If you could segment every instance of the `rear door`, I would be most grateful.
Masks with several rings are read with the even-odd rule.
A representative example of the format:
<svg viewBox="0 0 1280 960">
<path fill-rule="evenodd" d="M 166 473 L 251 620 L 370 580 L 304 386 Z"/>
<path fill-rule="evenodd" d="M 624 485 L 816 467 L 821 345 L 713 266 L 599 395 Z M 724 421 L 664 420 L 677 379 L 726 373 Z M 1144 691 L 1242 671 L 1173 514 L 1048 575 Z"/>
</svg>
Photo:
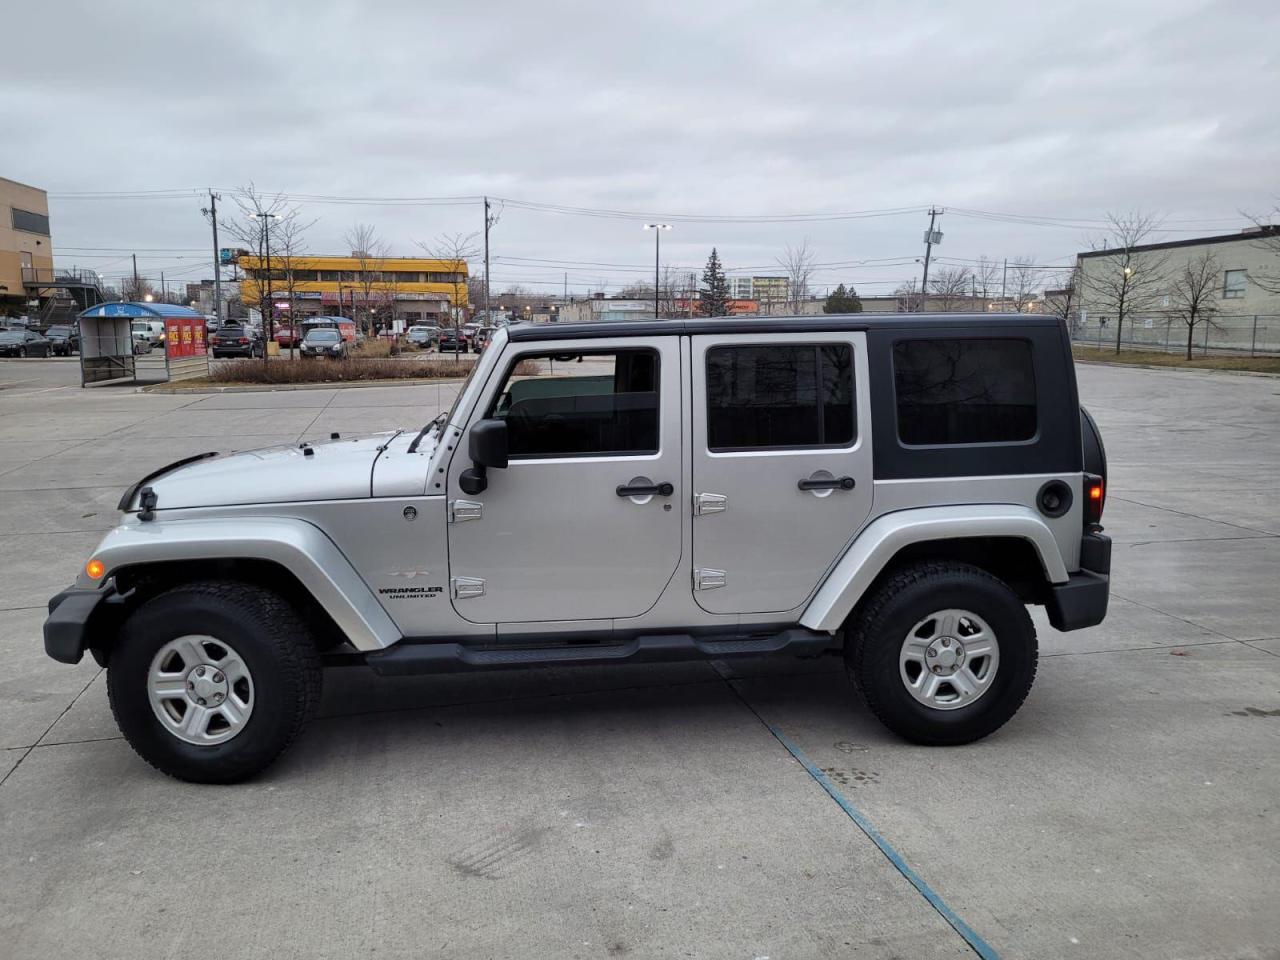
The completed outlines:
<svg viewBox="0 0 1280 960">
<path fill-rule="evenodd" d="M 706 611 L 718 614 L 781 612 L 802 605 L 867 517 L 872 504 L 872 470 L 865 334 L 853 332 L 763 335 L 758 338 L 695 336 L 692 343 L 693 588 L 696 601 Z"/>
</svg>

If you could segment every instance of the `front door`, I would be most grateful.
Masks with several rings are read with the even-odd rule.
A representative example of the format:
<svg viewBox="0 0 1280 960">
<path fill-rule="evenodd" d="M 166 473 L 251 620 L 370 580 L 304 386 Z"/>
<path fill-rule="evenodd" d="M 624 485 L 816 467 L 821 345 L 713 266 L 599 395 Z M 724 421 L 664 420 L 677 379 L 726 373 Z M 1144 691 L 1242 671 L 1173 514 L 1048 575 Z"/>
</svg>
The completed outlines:
<svg viewBox="0 0 1280 960">
<path fill-rule="evenodd" d="M 784 612 L 803 604 L 869 514 L 872 501 L 872 470 L 865 334 L 841 333 L 763 335 L 754 339 L 696 336 L 692 345 L 693 588 L 696 601 L 706 611 L 718 614 Z"/>
<path fill-rule="evenodd" d="M 680 563 L 683 510 L 680 356 L 677 336 L 644 341 L 628 338 L 541 344 L 509 344 L 491 382 L 471 418 L 472 425 L 485 416 L 506 421 L 510 464 L 504 469 L 487 469 L 487 490 L 472 496 L 459 489 L 458 475 L 470 465 L 465 434 L 449 467 L 451 593 L 457 613 L 468 620 L 484 623 L 597 620 L 639 616 L 655 603 Z"/>
</svg>

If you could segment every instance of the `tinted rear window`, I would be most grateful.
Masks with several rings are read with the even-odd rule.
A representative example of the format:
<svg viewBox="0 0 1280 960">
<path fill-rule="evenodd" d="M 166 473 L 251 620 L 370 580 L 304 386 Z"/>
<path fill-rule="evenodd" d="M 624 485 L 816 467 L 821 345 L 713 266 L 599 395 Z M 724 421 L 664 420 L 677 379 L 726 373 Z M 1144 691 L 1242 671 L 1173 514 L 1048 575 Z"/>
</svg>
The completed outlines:
<svg viewBox="0 0 1280 960">
<path fill-rule="evenodd" d="M 707 352 L 707 396 L 708 450 L 721 451 L 790 447 L 839 446 L 853 442 L 855 427 L 851 347 L 843 344 L 774 345 L 717 347 Z"/>
<path fill-rule="evenodd" d="M 1030 342 L 1020 339 L 920 339 L 895 342 L 893 349 L 894 380 L 896 395 L 898 436 L 902 443 L 912 445 L 975 444 L 1026 441 L 1034 437 L 1037 429 L 1036 393 Z"/>
</svg>

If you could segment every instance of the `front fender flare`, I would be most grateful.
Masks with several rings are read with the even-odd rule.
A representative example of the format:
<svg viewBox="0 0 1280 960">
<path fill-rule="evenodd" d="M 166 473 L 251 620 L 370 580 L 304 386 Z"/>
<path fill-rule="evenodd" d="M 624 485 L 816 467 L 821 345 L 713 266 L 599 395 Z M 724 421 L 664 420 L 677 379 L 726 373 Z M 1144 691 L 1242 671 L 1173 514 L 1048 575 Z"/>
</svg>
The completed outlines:
<svg viewBox="0 0 1280 960">
<path fill-rule="evenodd" d="M 121 525 L 108 533 L 92 555 L 103 562 L 106 572 L 102 580 L 94 582 L 81 572 L 77 587 L 96 587 L 124 568 L 143 564 L 216 559 L 250 559 L 274 562 L 290 571 L 328 614 L 354 646 L 361 651 L 380 650 L 402 640 L 402 634 L 341 550 L 316 526 L 300 519 L 265 517 L 237 519 L 175 520 Z"/>
<path fill-rule="evenodd" d="M 980 537 L 1010 537 L 1029 541 L 1039 557 L 1044 575 L 1050 583 L 1065 583 L 1069 577 L 1051 530 L 1034 511 L 1024 506 L 994 504 L 947 506 L 896 511 L 877 518 L 864 529 L 832 570 L 801 616 L 800 624 L 810 629 L 832 632 L 839 629 L 869 586 L 901 549 L 911 544 L 934 540 Z"/>
</svg>

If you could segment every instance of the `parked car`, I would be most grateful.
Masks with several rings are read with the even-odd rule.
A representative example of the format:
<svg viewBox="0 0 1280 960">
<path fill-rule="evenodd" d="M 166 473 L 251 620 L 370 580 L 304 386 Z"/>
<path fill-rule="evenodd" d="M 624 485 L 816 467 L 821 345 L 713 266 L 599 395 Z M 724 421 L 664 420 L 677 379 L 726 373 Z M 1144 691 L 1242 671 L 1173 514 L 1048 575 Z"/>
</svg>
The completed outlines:
<svg viewBox="0 0 1280 960">
<path fill-rule="evenodd" d="M 131 332 L 134 355 L 142 355 L 149 354 L 153 351 L 152 329 L 147 321 L 136 320 L 131 323 Z"/>
<path fill-rule="evenodd" d="M 286 325 L 278 327 L 274 335 L 274 339 L 278 346 L 283 349 L 297 346 L 300 341 L 300 338 L 297 327 Z"/>
<path fill-rule="evenodd" d="M 426 349 L 433 345 L 438 339 L 440 334 L 439 328 L 425 325 L 415 325 L 410 327 L 405 336 L 405 342 L 420 349 Z"/>
<path fill-rule="evenodd" d="M 13 357 L 48 357 L 51 352 L 51 342 L 40 334 L 25 328 L 14 328 L 0 332 L 0 356 Z"/>
<path fill-rule="evenodd" d="M 340 330 L 332 327 L 314 327 L 307 331 L 301 342 L 300 352 L 303 357 L 325 357 L 335 359 L 344 358 L 348 355 L 349 345 L 343 338 Z"/>
<path fill-rule="evenodd" d="M 53 355 L 69 356 L 79 351 L 79 332 L 78 325 L 56 324 L 49 327 L 45 332 L 45 336 L 50 342 L 50 348 Z"/>
<path fill-rule="evenodd" d="M 1067 632 L 1102 622 L 1109 594 L 1110 541 L 1101 531 L 1107 461 L 1099 432 L 1079 401 L 1070 346 L 1053 316 L 862 315 L 516 326 L 496 332 L 449 411 L 419 429 L 186 459 L 147 474 L 123 493 L 121 523 L 100 541 L 73 586 L 50 600 L 44 647 L 53 659 L 76 664 L 88 649 L 105 670 L 116 723 L 137 754 L 169 775 L 205 783 L 241 780 L 266 767 L 295 739 L 319 705 L 326 652 L 385 674 L 841 652 L 854 688 L 888 729 L 917 744 L 956 745 L 980 739 L 1010 721 L 1029 693 L 1037 668 L 1037 636 L 1026 606 L 1042 606 L 1052 627 Z M 1052 724 L 1057 697 L 1041 703 L 1037 726 Z"/>
<path fill-rule="evenodd" d="M 447 327 L 441 330 L 437 343 L 438 352 L 467 353 L 470 349 L 470 342 L 468 337 L 462 330 L 455 328 Z"/>
<path fill-rule="evenodd" d="M 214 359 L 230 357 L 260 357 L 264 355 L 265 346 L 260 334 L 243 326 L 228 324 L 209 336 L 208 344 Z"/>
</svg>

